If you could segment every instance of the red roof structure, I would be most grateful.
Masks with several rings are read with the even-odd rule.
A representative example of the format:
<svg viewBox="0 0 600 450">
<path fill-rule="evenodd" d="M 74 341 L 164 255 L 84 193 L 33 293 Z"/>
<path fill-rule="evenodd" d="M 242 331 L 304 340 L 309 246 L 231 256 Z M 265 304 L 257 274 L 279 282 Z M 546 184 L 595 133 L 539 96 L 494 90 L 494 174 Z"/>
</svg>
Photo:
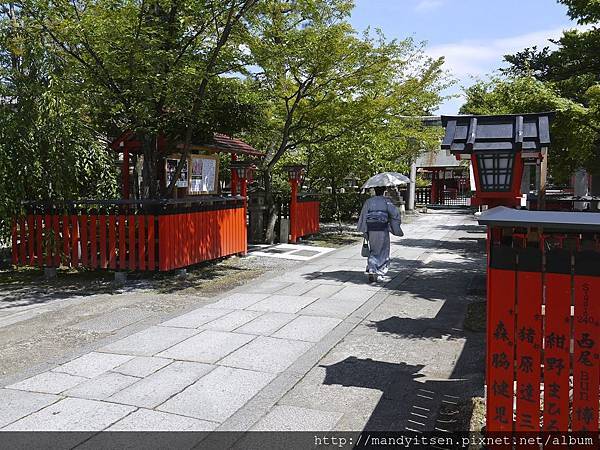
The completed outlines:
<svg viewBox="0 0 600 450">
<path fill-rule="evenodd" d="M 259 151 L 240 139 L 235 138 L 219 133 L 214 133 L 212 142 L 208 143 L 193 143 L 190 150 L 203 150 L 215 152 L 229 153 L 239 155 L 245 155 L 259 157 L 264 157 L 265 153 Z M 111 143 L 110 147 L 115 151 L 120 152 L 126 146 L 130 152 L 136 152 L 141 150 L 141 142 L 137 140 L 135 134 L 130 131 L 125 131 Z M 176 149 L 183 149 L 184 145 L 181 143 L 176 145 Z M 159 146 L 164 147 L 164 140 Z"/>
</svg>

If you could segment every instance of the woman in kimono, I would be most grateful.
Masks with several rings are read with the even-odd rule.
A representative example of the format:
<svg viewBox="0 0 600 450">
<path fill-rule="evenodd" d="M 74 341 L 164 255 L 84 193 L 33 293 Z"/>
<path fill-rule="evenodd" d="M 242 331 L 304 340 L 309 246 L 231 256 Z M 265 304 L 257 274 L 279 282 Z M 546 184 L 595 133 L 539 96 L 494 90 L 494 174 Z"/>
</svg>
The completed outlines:
<svg viewBox="0 0 600 450">
<path fill-rule="evenodd" d="M 358 222 L 358 231 L 363 233 L 369 244 L 369 253 L 367 264 L 366 272 L 369 278 L 369 282 L 375 282 L 378 278 L 383 281 L 387 281 L 386 275 L 389 268 L 390 258 L 390 240 L 389 233 L 399 236 L 403 235 L 400 225 L 401 219 L 398 209 L 389 198 L 384 197 L 386 187 L 375 187 L 375 196 L 365 201 Z"/>
</svg>

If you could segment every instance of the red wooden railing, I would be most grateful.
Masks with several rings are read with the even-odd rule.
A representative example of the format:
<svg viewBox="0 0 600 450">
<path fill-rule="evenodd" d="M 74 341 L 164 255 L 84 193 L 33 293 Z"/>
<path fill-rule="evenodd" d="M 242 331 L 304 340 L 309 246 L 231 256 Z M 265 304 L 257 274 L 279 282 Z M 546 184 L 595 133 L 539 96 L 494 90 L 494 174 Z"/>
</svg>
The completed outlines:
<svg viewBox="0 0 600 450">
<path fill-rule="evenodd" d="M 170 270 L 187 266 L 197 263 L 247 251 L 247 240 L 245 211 L 243 207 L 227 209 L 171 215 L 163 215 L 158 218 L 159 242 L 159 271 Z"/>
<path fill-rule="evenodd" d="M 290 211 L 292 222 L 291 227 L 295 232 L 295 236 L 298 237 L 306 236 L 318 233 L 320 228 L 320 201 L 298 201 L 295 206 L 295 211 Z"/>
<path fill-rule="evenodd" d="M 245 208 L 240 199 L 203 205 L 187 205 L 190 212 L 186 212 L 186 207 L 177 204 L 175 208 L 154 213 L 146 213 L 118 203 L 119 211 L 101 213 L 33 213 L 23 215 L 13 222 L 12 237 L 12 264 L 45 267 L 81 267 L 93 269 L 103 269 L 139 271 L 170 270 L 247 251 Z"/>
<path fill-rule="evenodd" d="M 582 234 L 543 234 L 534 239 L 526 234 L 520 234 L 509 228 L 492 228 L 488 235 L 489 258 L 488 265 L 487 370 L 487 432 L 553 432 L 599 432 L 599 405 L 600 361 L 598 357 L 600 334 L 600 247 L 593 235 L 585 240 Z"/>
</svg>

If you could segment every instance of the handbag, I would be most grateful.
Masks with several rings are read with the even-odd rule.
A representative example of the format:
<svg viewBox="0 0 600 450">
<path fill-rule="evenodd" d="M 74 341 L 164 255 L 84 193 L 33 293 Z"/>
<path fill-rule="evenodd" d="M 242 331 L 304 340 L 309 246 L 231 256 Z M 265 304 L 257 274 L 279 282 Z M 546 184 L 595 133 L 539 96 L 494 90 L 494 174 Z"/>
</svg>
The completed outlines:
<svg viewBox="0 0 600 450">
<path fill-rule="evenodd" d="M 364 238 L 363 239 L 363 244 L 361 250 L 361 256 L 364 257 L 369 257 L 370 252 L 368 239 Z"/>
</svg>

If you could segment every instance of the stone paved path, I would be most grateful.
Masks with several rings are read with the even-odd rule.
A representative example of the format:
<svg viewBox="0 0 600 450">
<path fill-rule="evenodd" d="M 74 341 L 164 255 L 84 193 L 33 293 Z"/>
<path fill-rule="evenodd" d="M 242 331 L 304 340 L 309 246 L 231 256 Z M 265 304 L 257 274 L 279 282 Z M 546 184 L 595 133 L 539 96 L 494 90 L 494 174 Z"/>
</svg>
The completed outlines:
<svg viewBox="0 0 600 450">
<path fill-rule="evenodd" d="M 442 402 L 455 403 L 459 395 L 482 386 L 480 373 L 482 340 L 462 331 L 462 319 L 469 299 L 465 294 L 472 278 L 482 267 L 482 255 L 475 239 L 483 237 L 470 216 L 456 213 L 430 213 L 405 226 L 406 238 L 392 240 L 393 280 L 386 285 L 367 285 L 359 246 L 346 247 L 269 279 L 245 285 L 219 300 L 103 346 L 63 364 L 0 389 L 0 430 L 66 430 L 89 431 L 114 430 L 332 430 L 436 428 Z"/>
</svg>

